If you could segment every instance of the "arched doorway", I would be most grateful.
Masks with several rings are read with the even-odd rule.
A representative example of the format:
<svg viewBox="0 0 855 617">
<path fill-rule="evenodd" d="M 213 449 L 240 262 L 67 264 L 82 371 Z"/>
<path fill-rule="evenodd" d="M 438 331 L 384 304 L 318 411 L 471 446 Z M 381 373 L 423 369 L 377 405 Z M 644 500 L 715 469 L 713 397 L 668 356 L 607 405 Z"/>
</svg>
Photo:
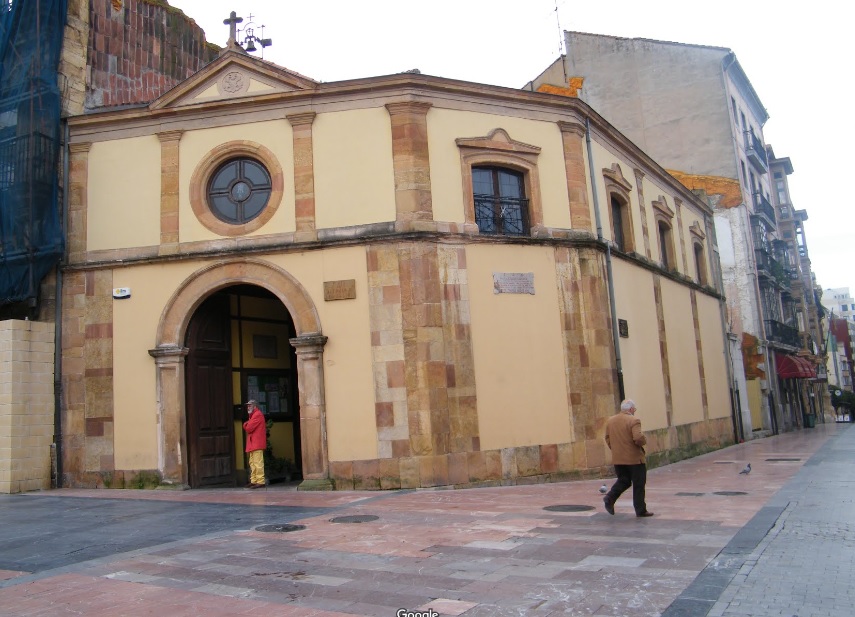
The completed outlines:
<svg viewBox="0 0 855 617">
<path fill-rule="evenodd" d="M 287 272 L 262 260 L 242 259 L 212 265 L 201 269 L 186 279 L 169 300 L 162 314 L 157 334 L 157 346 L 149 351 L 156 364 L 156 382 L 158 402 L 159 466 L 164 482 L 188 484 L 190 480 L 188 423 L 186 398 L 185 359 L 191 351 L 186 345 L 191 319 L 206 300 L 221 291 L 236 286 L 257 288 L 280 302 L 291 319 L 294 337 L 287 342 L 294 348 L 294 369 L 299 387 L 289 395 L 296 398 L 295 408 L 299 410 L 299 417 L 295 427 L 302 473 L 303 484 L 318 488 L 329 486 L 329 465 L 326 440 L 323 362 L 323 348 L 327 339 L 321 332 L 318 315 L 311 297 L 297 280 Z M 232 398 L 236 390 L 233 377 Z M 241 397 L 244 392 L 241 382 Z"/>
<path fill-rule="evenodd" d="M 284 305 L 270 292 L 260 287 L 242 284 L 228 287 L 214 293 L 203 302 L 190 319 L 185 342 L 188 353 L 186 357 L 186 426 L 189 485 L 194 488 L 208 486 L 229 486 L 246 483 L 245 437 L 241 424 L 246 418 L 244 403 L 250 399 L 256 400 L 268 423 L 268 450 L 265 454 L 268 481 L 299 477 L 301 469 L 298 392 L 295 349 L 289 342 L 295 335 L 293 320 Z"/>
</svg>

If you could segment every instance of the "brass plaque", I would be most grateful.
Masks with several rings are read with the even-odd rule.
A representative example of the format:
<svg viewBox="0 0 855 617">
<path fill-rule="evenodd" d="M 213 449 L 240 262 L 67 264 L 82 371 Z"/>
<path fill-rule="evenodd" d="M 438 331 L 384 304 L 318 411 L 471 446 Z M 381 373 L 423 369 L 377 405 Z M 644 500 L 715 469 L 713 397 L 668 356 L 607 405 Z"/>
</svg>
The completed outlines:
<svg viewBox="0 0 855 617">
<path fill-rule="evenodd" d="M 324 282 L 324 301 L 330 301 L 352 299 L 356 299 L 356 290 L 355 279 L 347 279 L 349 280 L 329 281 Z"/>
</svg>

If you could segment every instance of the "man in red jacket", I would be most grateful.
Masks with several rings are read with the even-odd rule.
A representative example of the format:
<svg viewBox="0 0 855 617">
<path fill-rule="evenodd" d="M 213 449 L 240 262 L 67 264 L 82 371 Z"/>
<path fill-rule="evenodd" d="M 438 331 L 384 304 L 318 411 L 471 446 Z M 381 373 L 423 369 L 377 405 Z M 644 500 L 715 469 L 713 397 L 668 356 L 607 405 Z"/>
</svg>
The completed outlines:
<svg viewBox="0 0 855 617">
<path fill-rule="evenodd" d="M 266 428 L 266 421 L 255 400 L 249 400 L 246 405 L 248 412 L 248 420 L 242 424 L 247 434 L 245 451 L 249 454 L 250 476 L 250 482 L 245 487 L 253 489 L 264 488 L 266 484 L 264 472 L 264 451 L 267 445 Z"/>
</svg>

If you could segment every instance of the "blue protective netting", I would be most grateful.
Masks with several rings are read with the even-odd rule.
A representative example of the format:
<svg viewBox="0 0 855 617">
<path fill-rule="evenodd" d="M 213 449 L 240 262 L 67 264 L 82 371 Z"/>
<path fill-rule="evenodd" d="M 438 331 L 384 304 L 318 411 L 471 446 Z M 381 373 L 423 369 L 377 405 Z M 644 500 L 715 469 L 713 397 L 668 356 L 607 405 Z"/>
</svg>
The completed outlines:
<svg viewBox="0 0 855 617">
<path fill-rule="evenodd" d="M 10 303 L 37 299 L 40 281 L 56 265 L 62 254 L 63 242 L 58 194 L 61 112 L 58 70 L 67 10 L 67 0 L 0 0 L 0 306 Z"/>
</svg>

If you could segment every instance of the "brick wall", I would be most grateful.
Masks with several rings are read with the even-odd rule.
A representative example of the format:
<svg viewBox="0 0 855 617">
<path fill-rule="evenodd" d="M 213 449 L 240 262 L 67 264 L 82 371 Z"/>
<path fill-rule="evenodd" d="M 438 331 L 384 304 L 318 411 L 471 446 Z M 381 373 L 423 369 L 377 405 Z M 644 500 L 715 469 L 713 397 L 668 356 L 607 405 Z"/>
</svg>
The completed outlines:
<svg viewBox="0 0 855 617">
<path fill-rule="evenodd" d="M 88 54 L 89 82 L 86 93 L 85 109 L 151 102 L 217 57 L 219 48 L 206 42 L 204 31 L 191 19 L 162 0 L 91 0 L 89 10 Z M 228 33 L 225 26 L 222 35 L 224 41 Z"/>
<path fill-rule="evenodd" d="M 51 480 L 50 453 L 54 428 L 54 325 L 49 323 L 13 320 L 0 321 L 0 493 L 12 493 L 50 488 Z"/>
</svg>

